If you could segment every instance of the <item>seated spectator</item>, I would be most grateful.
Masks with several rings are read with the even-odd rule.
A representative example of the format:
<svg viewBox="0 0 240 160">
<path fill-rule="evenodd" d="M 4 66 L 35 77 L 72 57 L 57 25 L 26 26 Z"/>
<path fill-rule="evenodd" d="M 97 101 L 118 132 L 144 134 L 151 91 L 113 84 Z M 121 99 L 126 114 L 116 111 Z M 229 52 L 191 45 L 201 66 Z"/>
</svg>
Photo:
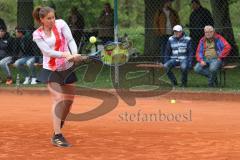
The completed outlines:
<svg viewBox="0 0 240 160">
<path fill-rule="evenodd" d="M 9 85 L 13 83 L 12 76 L 11 72 L 8 65 L 13 62 L 12 52 L 13 44 L 14 41 L 12 37 L 11 38 L 9 34 L 6 30 L 6 26 L 5 28 L 2 24 L 0 27 L 0 67 L 2 70 L 7 76 L 6 84 Z"/>
<path fill-rule="evenodd" d="M 192 62 L 193 52 L 191 44 L 191 38 L 187 36 L 184 34 L 182 26 L 178 25 L 177 25 L 173 27 L 173 36 L 169 37 L 166 47 L 165 52 L 165 60 L 164 67 L 166 70 L 168 77 L 173 85 L 176 86 L 177 86 L 177 81 L 175 76 L 171 70 L 173 68 L 177 66 L 180 66 L 181 72 L 182 73 L 181 78 L 181 87 L 187 87 L 187 81 L 188 69 L 191 68 Z"/>
<path fill-rule="evenodd" d="M 208 25 L 209 26 L 205 26 L 204 30 L 205 36 L 200 39 L 196 53 L 196 57 L 198 62 L 194 68 L 195 72 L 204 76 L 208 78 L 208 83 L 209 87 L 214 87 L 218 85 L 217 78 L 217 73 L 220 69 L 222 65 L 222 60 L 230 53 L 231 47 L 229 43 L 220 35 L 216 33 L 215 34 L 215 30 L 212 26 Z"/>
<path fill-rule="evenodd" d="M 20 27 L 16 27 L 15 29 L 16 33 L 16 42 L 17 40 L 16 50 L 15 54 L 16 54 L 18 59 L 16 60 L 14 64 L 16 67 L 21 73 L 25 78 L 23 84 L 37 84 L 36 73 L 36 69 L 34 65 L 34 64 L 36 61 L 35 53 L 34 48 L 34 43 L 32 40 L 31 34 L 27 34 L 25 30 L 24 29 Z M 25 66 L 26 64 L 27 68 Z"/>
</svg>

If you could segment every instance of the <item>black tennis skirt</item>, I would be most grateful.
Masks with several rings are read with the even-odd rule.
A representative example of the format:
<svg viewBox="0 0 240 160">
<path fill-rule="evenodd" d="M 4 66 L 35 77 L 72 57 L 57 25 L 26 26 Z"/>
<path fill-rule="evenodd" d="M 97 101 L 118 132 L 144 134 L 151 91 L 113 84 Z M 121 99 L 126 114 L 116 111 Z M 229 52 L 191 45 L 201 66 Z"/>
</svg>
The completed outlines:
<svg viewBox="0 0 240 160">
<path fill-rule="evenodd" d="M 70 84 L 75 82 L 77 81 L 77 77 L 74 71 L 74 67 L 72 67 L 67 70 L 63 71 L 53 71 L 46 69 L 43 68 L 37 78 L 37 81 L 42 83 L 55 82 L 62 85 L 66 84 Z"/>
</svg>

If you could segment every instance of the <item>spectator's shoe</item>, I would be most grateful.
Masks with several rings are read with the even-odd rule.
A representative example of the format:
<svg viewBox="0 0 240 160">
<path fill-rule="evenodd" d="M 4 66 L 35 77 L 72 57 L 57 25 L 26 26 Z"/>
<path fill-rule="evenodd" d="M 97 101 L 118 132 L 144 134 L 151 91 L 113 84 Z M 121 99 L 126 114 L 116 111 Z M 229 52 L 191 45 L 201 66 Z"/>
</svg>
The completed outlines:
<svg viewBox="0 0 240 160">
<path fill-rule="evenodd" d="M 13 82 L 13 80 L 11 79 L 7 79 L 6 81 L 6 85 L 11 85 Z"/>
<path fill-rule="evenodd" d="M 26 85 L 30 83 L 30 77 L 25 77 L 25 82 L 24 80 L 23 84 Z"/>
<path fill-rule="evenodd" d="M 33 85 L 37 84 L 37 77 L 36 79 L 35 77 L 31 79 L 31 83 L 29 84 Z"/>
<path fill-rule="evenodd" d="M 72 145 L 67 142 L 65 138 L 64 138 L 62 134 L 55 134 L 55 136 L 54 134 L 51 140 L 51 141 L 54 146 L 61 147 L 71 147 Z"/>
</svg>

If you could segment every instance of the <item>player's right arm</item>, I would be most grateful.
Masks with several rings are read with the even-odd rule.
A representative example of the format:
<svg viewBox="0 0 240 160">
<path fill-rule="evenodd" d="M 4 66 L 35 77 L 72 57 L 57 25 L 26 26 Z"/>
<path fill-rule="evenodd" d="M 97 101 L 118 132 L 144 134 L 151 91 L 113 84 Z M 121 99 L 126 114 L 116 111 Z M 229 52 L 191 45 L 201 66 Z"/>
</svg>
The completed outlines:
<svg viewBox="0 0 240 160">
<path fill-rule="evenodd" d="M 35 41 L 37 45 L 45 56 L 57 58 L 65 57 L 65 58 L 69 57 L 70 53 L 68 52 L 64 52 L 56 51 L 48 46 L 48 44 L 42 39 L 36 39 Z"/>
</svg>

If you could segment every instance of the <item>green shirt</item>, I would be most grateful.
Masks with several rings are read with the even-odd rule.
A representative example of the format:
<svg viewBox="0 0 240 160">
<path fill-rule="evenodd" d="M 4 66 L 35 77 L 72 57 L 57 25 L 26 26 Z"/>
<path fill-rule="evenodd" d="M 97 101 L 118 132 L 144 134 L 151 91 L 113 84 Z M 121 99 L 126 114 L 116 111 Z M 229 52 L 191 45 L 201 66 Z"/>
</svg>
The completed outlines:
<svg viewBox="0 0 240 160">
<path fill-rule="evenodd" d="M 207 40 L 206 42 L 206 46 L 205 55 L 206 59 L 211 60 L 209 59 L 217 58 L 217 54 L 215 48 L 215 42 L 211 40 Z"/>
</svg>

